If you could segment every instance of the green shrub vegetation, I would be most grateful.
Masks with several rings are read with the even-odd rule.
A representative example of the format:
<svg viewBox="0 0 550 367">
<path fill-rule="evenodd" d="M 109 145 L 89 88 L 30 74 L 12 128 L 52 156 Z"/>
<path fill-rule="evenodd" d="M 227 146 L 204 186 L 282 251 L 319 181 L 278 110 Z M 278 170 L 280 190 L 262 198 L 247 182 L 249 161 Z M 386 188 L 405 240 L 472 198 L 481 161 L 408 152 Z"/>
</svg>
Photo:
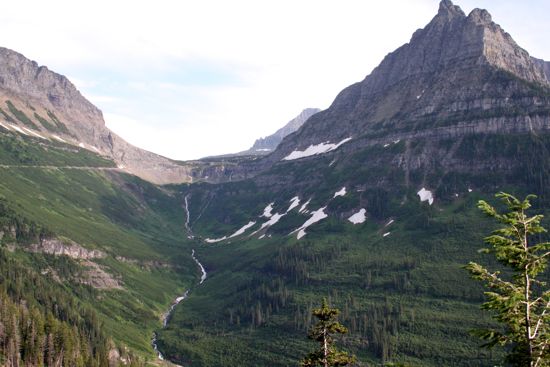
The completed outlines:
<svg viewBox="0 0 550 367">
<path fill-rule="evenodd" d="M 24 124 L 28 127 L 33 129 L 38 130 L 38 126 L 22 111 L 16 108 L 11 101 L 7 100 L 6 104 L 9 110 L 16 118 L 18 120 Z"/>
<path fill-rule="evenodd" d="M 15 123 L 15 120 L 7 113 L 1 108 L 0 109 L 0 113 L 4 118 L 7 121 L 13 123 Z"/>
<path fill-rule="evenodd" d="M 104 365 L 104 351 L 115 346 L 124 354 L 133 355 L 132 360 L 143 361 L 155 358 L 151 345 L 152 332 L 161 326 L 160 318 L 175 297 L 179 296 L 197 278 L 199 271 L 191 257 L 191 243 L 182 235 L 184 214 L 180 204 L 168 190 L 159 188 L 130 175 L 91 169 L 54 168 L 53 165 L 101 165 L 113 166 L 111 162 L 90 153 L 84 157 L 79 149 L 69 149 L 54 143 L 32 144 L 34 140 L 10 134 L 0 135 L 0 156 L 9 167 L 0 167 L 0 246 L 7 263 L 26 269 L 29 274 L 21 275 L 2 265 L 0 270 L 8 272 L 0 276 L 0 289 L 6 289 L 5 304 L 18 315 L 24 315 L 16 322 L 27 325 L 26 313 L 40 314 L 36 322 L 47 319 L 52 312 L 60 332 L 68 328 L 67 340 L 78 340 L 95 333 L 80 324 L 88 325 L 95 318 L 100 326 L 101 335 L 90 341 L 79 341 L 79 348 L 87 347 L 96 364 L 65 357 L 67 365 Z M 120 282 L 122 289 L 98 289 L 82 283 L 87 264 L 81 260 L 29 252 L 28 245 L 40 243 L 43 238 L 69 239 L 88 249 L 100 249 L 107 257 L 93 260 L 102 269 Z M 40 292 L 33 287 L 35 283 L 44 290 L 44 297 L 49 294 L 57 300 L 71 300 L 71 310 L 82 311 L 82 319 L 74 320 L 55 316 L 54 307 L 43 307 Z M 15 284 L 18 288 L 23 279 L 29 279 L 28 289 L 14 295 L 10 290 Z M 34 160 L 33 167 L 19 166 L 23 152 Z M 43 287 L 35 280 L 42 277 L 47 285 Z M 20 333 L 22 343 L 27 334 L 21 329 Z M 60 341 L 59 347 L 66 351 L 68 347 Z M 22 354 L 20 365 L 29 360 Z M 13 357 L 13 352 L 5 353 L 3 358 Z M 32 358 L 48 358 L 35 353 Z M 85 310 L 93 310 L 93 315 Z"/>
</svg>

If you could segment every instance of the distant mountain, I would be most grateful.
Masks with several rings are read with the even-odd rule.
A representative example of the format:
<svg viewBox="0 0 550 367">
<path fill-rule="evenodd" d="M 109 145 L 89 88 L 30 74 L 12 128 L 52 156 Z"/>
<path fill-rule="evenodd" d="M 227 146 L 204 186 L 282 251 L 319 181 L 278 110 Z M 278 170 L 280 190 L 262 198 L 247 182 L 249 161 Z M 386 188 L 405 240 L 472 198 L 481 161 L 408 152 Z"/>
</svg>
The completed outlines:
<svg viewBox="0 0 550 367">
<path fill-rule="evenodd" d="M 320 109 L 314 108 L 308 108 L 303 110 L 300 114 L 290 121 L 284 126 L 271 135 L 257 139 L 250 149 L 236 153 L 235 153 L 203 158 L 207 160 L 215 160 L 219 159 L 222 160 L 232 158 L 250 156 L 258 156 L 260 157 L 269 154 L 274 151 L 283 138 L 296 131 L 313 115 L 321 111 Z"/>
<path fill-rule="evenodd" d="M 290 121 L 284 126 L 278 130 L 273 134 L 266 137 L 257 139 L 252 147 L 248 150 L 239 154 L 263 155 L 268 154 L 275 150 L 284 137 L 296 131 L 313 115 L 321 111 L 320 109 L 314 108 L 308 108 L 303 110 L 300 114 Z"/>
<path fill-rule="evenodd" d="M 64 76 L 57 74 L 16 52 L 5 48 L 0 48 L 0 127 L 19 133 L 68 144 L 91 151 L 114 160 L 120 169 L 155 183 L 175 183 L 192 181 L 192 168 L 175 162 L 169 159 L 133 146 L 109 130 L 105 125 L 102 112 L 82 96 L 72 83 Z"/>
</svg>

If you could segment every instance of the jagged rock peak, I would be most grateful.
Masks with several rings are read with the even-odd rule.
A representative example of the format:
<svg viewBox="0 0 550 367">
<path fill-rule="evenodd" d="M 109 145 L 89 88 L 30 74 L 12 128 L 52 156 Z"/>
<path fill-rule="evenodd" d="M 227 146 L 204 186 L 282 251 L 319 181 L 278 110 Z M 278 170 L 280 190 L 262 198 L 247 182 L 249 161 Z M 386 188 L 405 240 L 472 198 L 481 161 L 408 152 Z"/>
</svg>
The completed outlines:
<svg viewBox="0 0 550 367">
<path fill-rule="evenodd" d="M 0 46 L 0 89 L 10 92 L 16 95 L 24 95 L 27 99 L 31 99 L 35 101 L 40 101 L 43 105 L 48 106 L 52 109 L 60 109 L 68 115 L 75 114 L 75 112 L 86 113 L 89 118 L 100 125 L 104 124 L 102 120 L 102 114 L 100 110 L 84 98 L 74 85 L 64 76 L 51 71 L 45 66 L 40 66 L 34 61 L 28 59 L 23 55 L 17 52 Z"/>
<path fill-rule="evenodd" d="M 442 0 L 440 3 L 439 7 L 438 16 L 442 17 L 446 17 L 449 19 L 456 17 L 465 17 L 465 14 L 460 7 L 453 4 L 452 1 L 448 0 Z"/>
<path fill-rule="evenodd" d="M 377 94 L 386 89 L 400 82 L 419 75 L 432 75 L 447 70 L 472 70 L 482 65 L 491 65 L 504 70 L 528 81 L 548 85 L 549 81 L 544 68 L 532 59 L 526 51 L 516 44 L 512 37 L 493 21 L 488 11 L 480 9 L 474 9 L 467 17 L 460 7 L 454 5 L 450 0 L 443 0 L 440 4 L 438 13 L 425 28 L 416 31 L 409 42 L 388 55 L 376 69 L 365 80 L 362 92 L 364 96 Z"/>
<path fill-rule="evenodd" d="M 487 11 L 488 10 L 483 9 L 476 8 L 472 10 L 468 16 L 468 19 L 473 22 L 480 25 L 489 25 L 493 23 L 491 14 Z"/>
</svg>

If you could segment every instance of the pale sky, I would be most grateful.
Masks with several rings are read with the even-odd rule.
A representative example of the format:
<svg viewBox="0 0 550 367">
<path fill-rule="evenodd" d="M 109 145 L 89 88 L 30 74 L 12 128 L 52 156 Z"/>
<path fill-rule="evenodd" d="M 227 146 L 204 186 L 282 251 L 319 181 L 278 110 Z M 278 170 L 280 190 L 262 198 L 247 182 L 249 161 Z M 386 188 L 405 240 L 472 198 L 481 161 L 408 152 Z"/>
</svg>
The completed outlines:
<svg viewBox="0 0 550 367">
<path fill-rule="evenodd" d="M 307 107 L 327 108 L 341 89 L 367 76 L 384 56 L 409 40 L 415 30 L 425 26 L 437 12 L 439 0 L 280 0 L 274 1 L 248 0 L 158 0 L 154 1 L 130 0 L 18 0 L 3 3 L 0 13 L 0 45 L 19 52 L 54 71 L 67 76 L 88 99 L 102 110 L 108 127 L 135 145 L 171 158 L 184 160 L 248 149 L 257 138 L 271 134 Z M 467 14 L 475 7 L 486 8 L 506 31 L 533 56 L 550 60 L 550 0 L 456 0 Z"/>
</svg>

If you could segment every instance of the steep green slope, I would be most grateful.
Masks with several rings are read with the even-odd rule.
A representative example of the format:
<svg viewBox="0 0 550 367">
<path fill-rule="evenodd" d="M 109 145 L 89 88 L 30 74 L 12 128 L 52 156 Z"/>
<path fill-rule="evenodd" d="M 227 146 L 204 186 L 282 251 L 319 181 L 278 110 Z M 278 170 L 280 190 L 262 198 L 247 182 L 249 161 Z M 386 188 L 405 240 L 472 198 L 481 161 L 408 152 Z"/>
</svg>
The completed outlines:
<svg viewBox="0 0 550 367">
<path fill-rule="evenodd" d="M 103 324 L 103 334 L 114 339 L 116 346 L 126 345 L 133 351 L 154 359 L 151 343 L 153 331 L 161 326 L 161 317 L 175 297 L 181 294 L 200 274 L 190 255 L 192 246 L 183 235 L 184 212 L 180 204 L 168 191 L 112 168 L 112 163 L 88 151 L 61 144 L 6 133 L 0 135 L 0 195 L 3 205 L 11 214 L 1 220 L 1 245 L 11 250 L 5 253 L 8 258 L 17 258 L 37 273 L 47 274 L 87 308 L 94 309 Z M 77 249 L 77 256 L 52 255 L 56 248 Z M 34 223 L 39 230 L 34 230 L 26 223 Z M 70 271 L 64 271 L 66 265 Z"/>
<path fill-rule="evenodd" d="M 159 344 L 169 357 L 179 362 L 202 366 L 292 366 L 312 347 L 305 335 L 311 323 L 311 311 L 325 296 L 342 311 L 341 321 L 350 328 L 350 334 L 339 342 L 358 356 L 363 363 L 401 362 L 412 366 L 485 366 L 498 363 L 499 354 L 481 350 L 479 341 L 469 334 L 469 330 L 492 323 L 489 315 L 478 310 L 483 298 L 483 290 L 461 267 L 471 260 L 486 263 L 492 261 L 477 252 L 492 227 L 476 208 L 478 199 L 492 200 L 492 194 L 503 189 L 521 196 L 532 191 L 540 196 L 536 203 L 540 207 L 548 207 L 549 154 L 550 134 L 522 135 L 482 134 L 467 136 L 455 142 L 419 140 L 392 143 L 390 147 L 372 146 L 350 155 L 340 151 L 313 159 L 282 162 L 265 174 L 248 181 L 218 185 L 201 184 L 180 187 L 182 200 L 187 196 L 190 212 L 190 226 L 203 245 L 197 253 L 209 271 L 209 277 L 176 311 L 168 327 L 159 334 Z M 434 155 L 407 172 L 396 163 L 400 155 L 412 154 L 428 144 Z M 305 237 L 298 239 L 295 231 L 321 207 L 328 216 L 307 228 Z M 273 214 L 284 214 L 277 223 L 262 230 L 260 226 L 270 220 L 261 215 L 271 202 Z M 420 201 L 417 193 L 423 187 L 431 190 L 435 200 L 433 205 Z M 354 225 L 346 219 L 361 209 L 366 208 L 366 222 Z M 228 237 L 250 221 L 257 222 L 242 234 L 212 244 L 212 239 Z M 456 158 L 452 169 L 436 158 L 452 153 Z M 287 212 L 295 195 L 301 202 Z M 309 213 L 298 212 L 307 200 Z M 348 188 L 343 196 L 335 196 L 343 187 Z"/>
</svg>

